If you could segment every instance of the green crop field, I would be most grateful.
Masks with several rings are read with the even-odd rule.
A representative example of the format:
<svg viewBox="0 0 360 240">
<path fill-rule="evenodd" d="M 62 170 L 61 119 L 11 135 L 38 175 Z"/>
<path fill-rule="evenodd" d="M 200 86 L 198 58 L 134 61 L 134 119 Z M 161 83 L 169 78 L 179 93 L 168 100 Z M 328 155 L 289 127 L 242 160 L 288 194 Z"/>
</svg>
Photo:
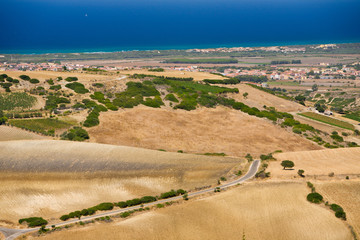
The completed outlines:
<svg viewBox="0 0 360 240">
<path fill-rule="evenodd" d="M 301 85 L 297 82 L 288 81 L 284 82 L 278 81 L 269 81 L 268 84 L 272 86 L 298 86 Z"/>
<path fill-rule="evenodd" d="M 355 112 L 357 113 L 352 113 L 344 115 L 344 117 L 354 120 L 360 122 L 360 112 Z"/>
<path fill-rule="evenodd" d="M 305 113 L 301 113 L 297 114 L 314 120 L 318 121 L 335 126 L 346 129 L 353 130 L 355 129 L 353 125 L 349 123 L 339 120 L 329 117 L 315 113 L 311 112 L 307 112 Z"/>
<path fill-rule="evenodd" d="M 13 92 L 15 93 L 0 93 L 0 110 L 13 110 L 19 108 L 24 109 L 32 107 L 36 102 L 37 100 L 36 98 L 25 93 Z"/>
<path fill-rule="evenodd" d="M 56 119 L 52 119 L 49 118 L 45 119 L 38 119 L 18 120 L 9 120 L 9 123 L 14 126 L 20 128 L 40 133 L 47 135 L 54 133 L 55 130 L 61 129 L 65 129 L 69 128 L 73 125 L 72 124 Z"/>
</svg>

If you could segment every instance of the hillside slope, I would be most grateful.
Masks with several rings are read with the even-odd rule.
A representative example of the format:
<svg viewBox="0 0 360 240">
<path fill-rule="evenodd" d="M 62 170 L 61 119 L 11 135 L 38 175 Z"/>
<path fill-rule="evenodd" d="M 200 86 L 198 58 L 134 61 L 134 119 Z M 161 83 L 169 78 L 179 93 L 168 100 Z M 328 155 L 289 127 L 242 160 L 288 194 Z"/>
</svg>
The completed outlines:
<svg viewBox="0 0 360 240">
<path fill-rule="evenodd" d="M 322 148 L 307 140 L 287 131 L 280 127 L 273 124 L 269 121 L 257 118 L 238 111 L 223 107 L 218 107 L 214 109 L 207 109 L 201 108 L 193 111 L 156 109 L 140 106 L 133 109 L 121 110 L 114 112 L 110 112 L 102 113 L 100 117 L 100 125 L 92 128 L 88 129 L 92 142 L 132 146 L 154 149 L 164 149 L 170 151 L 175 151 L 182 150 L 186 152 L 195 152 L 199 153 L 214 152 L 218 153 L 222 152 L 232 156 L 243 156 L 249 153 L 258 155 L 275 151 L 280 149 L 286 151 L 313 150 Z"/>
<path fill-rule="evenodd" d="M 289 112 L 301 111 L 307 108 L 295 102 L 290 101 L 276 96 L 266 92 L 257 89 L 246 84 L 237 84 L 235 85 L 227 85 L 228 87 L 235 88 L 239 88 L 239 94 L 229 94 L 230 97 L 238 101 L 240 101 L 252 107 L 256 107 L 260 109 L 265 105 L 268 107 L 275 107 L 278 111 Z M 244 99 L 243 95 L 246 91 L 249 95 Z"/>
<path fill-rule="evenodd" d="M 90 207 L 105 201 L 117 202 L 147 195 L 157 195 L 163 192 L 178 188 L 189 189 L 215 184 L 220 177 L 225 175 L 235 166 L 239 167 L 244 166 L 244 161 L 236 158 L 212 157 L 199 155 L 172 153 L 129 147 L 115 146 L 91 143 L 43 140 L 38 141 L 30 140 L 28 141 L 8 141 L 0 142 L 0 201 L 0 221 L 7 220 L 15 222 L 20 218 L 35 216 L 41 216 L 47 218 L 57 218 L 68 212 Z"/>
</svg>

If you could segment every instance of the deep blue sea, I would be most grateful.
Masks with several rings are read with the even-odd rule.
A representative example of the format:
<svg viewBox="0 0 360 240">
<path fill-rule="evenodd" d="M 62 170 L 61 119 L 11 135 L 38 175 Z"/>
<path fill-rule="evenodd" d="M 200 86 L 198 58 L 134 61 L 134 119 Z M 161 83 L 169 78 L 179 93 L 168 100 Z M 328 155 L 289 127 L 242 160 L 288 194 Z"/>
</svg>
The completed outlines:
<svg viewBox="0 0 360 240">
<path fill-rule="evenodd" d="M 43 53 L 66 52 L 107 52 L 127 50 L 178 49 L 243 46 L 262 46 L 331 43 L 360 42 L 360 0 L 354 0 L 174 0 L 0 0 L 0 53 Z"/>
</svg>

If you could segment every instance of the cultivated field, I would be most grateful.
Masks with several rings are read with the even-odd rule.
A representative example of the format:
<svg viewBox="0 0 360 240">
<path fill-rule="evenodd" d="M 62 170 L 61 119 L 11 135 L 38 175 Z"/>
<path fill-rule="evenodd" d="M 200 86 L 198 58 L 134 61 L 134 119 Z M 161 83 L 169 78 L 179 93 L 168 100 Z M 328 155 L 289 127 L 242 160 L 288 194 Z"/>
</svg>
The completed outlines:
<svg viewBox="0 0 360 240">
<path fill-rule="evenodd" d="M 132 70 L 120 71 L 121 74 L 143 74 L 161 76 L 173 77 L 186 78 L 192 77 L 195 81 L 206 79 L 225 79 L 224 77 L 217 75 L 212 74 L 205 72 L 192 72 L 182 71 L 170 70 L 166 70 L 163 72 L 154 72 L 150 71 L 143 69 L 145 70 Z"/>
<path fill-rule="evenodd" d="M 342 121 L 334 118 L 311 112 L 300 113 L 299 115 L 318 121 L 335 126 L 346 129 L 350 130 L 354 130 L 354 126 L 351 124 L 347 122 Z"/>
<path fill-rule="evenodd" d="M 10 220 L 15 222 L 20 218 L 38 215 L 47 218 L 57 218 L 67 212 L 86 208 L 107 201 L 120 201 L 147 195 L 156 195 L 163 192 L 179 188 L 190 189 L 215 184 L 220 177 L 225 175 L 235 167 L 244 167 L 244 161 L 236 158 L 216 157 L 197 155 L 174 153 L 118 146 L 89 143 L 43 140 L 45 141 L 10 141 L 0 142 L 0 164 L 1 168 L 0 181 L 0 220 Z"/>
<path fill-rule="evenodd" d="M 162 149 L 175 152 L 179 150 L 194 153 L 206 153 L 210 152 L 225 153 L 231 156 L 243 156 L 249 153 L 257 155 L 272 152 L 276 150 L 292 151 L 321 149 L 321 147 L 307 140 L 285 130 L 278 126 L 274 125 L 269 121 L 250 116 L 242 112 L 223 107 L 218 107 L 214 109 L 206 109 L 202 108 L 190 112 L 182 110 L 153 109 L 140 106 L 130 110 L 120 110 L 117 112 L 110 112 L 102 113 L 100 117 L 100 125 L 89 129 L 90 141 L 109 144 L 132 146 L 154 149 Z"/>
<path fill-rule="evenodd" d="M 1 125 L 0 128 L 0 141 L 20 140 L 32 140 L 41 139 L 45 139 L 48 138 L 34 133 L 23 130 L 13 127 L 5 126 Z"/>
<path fill-rule="evenodd" d="M 288 112 L 301 111 L 305 109 L 304 106 L 294 102 L 289 101 L 271 94 L 254 88 L 245 84 L 238 84 L 234 85 L 227 85 L 228 87 L 240 89 L 238 94 L 227 94 L 232 98 L 238 101 L 240 101 L 251 107 L 256 107 L 262 109 L 265 104 L 268 107 L 275 107 L 279 111 Z M 249 95 L 244 99 L 243 95 L 246 91 Z"/>
<path fill-rule="evenodd" d="M 287 152 L 276 154 L 277 161 L 271 162 L 267 171 L 270 171 L 272 176 L 279 178 L 291 178 L 294 176 L 300 177 L 296 174 L 298 169 L 302 169 L 305 171 L 305 175 L 310 177 L 314 175 L 325 176 L 333 172 L 336 177 L 340 177 L 344 179 L 347 175 L 356 177 L 360 176 L 360 148 L 342 148 L 340 149 L 331 149 L 312 151 L 291 152 Z M 295 164 L 295 170 L 283 170 L 279 163 L 284 160 L 292 160 Z"/>
<path fill-rule="evenodd" d="M 289 240 L 319 239 L 326 240 L 352 240 L 351 234 L 344 222 L 336 218 L 333 213 L 329 210 L 307 202 L 306 197 L 309 191 L 304 183 L 284 183 L 252 183 L 244 185 L 220 194 L 203 199 L 191 201 L 186 203 L 142 214 L 123 221 L 106 224 L 99 224 L 53 233 L 40 238 L 53 240 L 72 239 L 82 240 L 89 239 L 129 239 L 189 239 L 195 240 L 210 239 L 242 239 L 261 240 L 266 239 Z"/>
<path fill-rule="evenodd" d="M 326 200 L 331 203 L 335 203 L 339 205 L 343 208 L 346 213 L 349 224 L 353 226 L 358 236 L 360 235 L 360 208 L 359 210 L 360 202 L 360 182 L 357 180 L 346 180 L 342 181 L 334 182 L 335 181 L 328 182 L 316 182 L 315 186 L 318 192 L 322 194 Z"/>
</svg>

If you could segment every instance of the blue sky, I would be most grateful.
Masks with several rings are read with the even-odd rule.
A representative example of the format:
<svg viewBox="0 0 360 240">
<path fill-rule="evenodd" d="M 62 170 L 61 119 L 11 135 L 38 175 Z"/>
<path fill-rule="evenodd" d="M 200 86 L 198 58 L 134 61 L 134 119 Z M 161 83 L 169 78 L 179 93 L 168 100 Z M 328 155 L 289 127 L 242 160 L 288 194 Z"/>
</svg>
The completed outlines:
<svg viewBox="0 0 360 240">
<path fill-rule="evenodd" d="M 96 48 L 115 47 L 122 48 L 141 47 L 192 45 L 237 45 L 306 42 L 329 42 L 356 41 L 360 39 L 360 1 L 356 0 L 305 0 L 301 1 L 295 0 L 191 0 L 125 0 L 121 1 L 109 0 L 61 0 L 0 0 L 1 36 L 7 36 L 0 39 L 0 50 L 14 50 L 25 49 L 30 50 L 45 49 Z"/>
</svg>

